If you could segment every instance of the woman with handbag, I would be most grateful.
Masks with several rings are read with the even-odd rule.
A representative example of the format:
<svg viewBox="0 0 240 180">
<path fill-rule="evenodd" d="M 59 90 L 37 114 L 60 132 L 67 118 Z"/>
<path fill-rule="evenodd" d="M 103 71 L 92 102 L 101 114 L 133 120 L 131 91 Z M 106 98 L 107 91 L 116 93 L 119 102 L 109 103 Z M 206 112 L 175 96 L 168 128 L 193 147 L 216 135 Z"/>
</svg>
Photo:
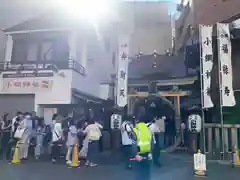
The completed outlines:
<svg viewBox="0 0 240 180">
<path fill-rule="evenodd" d="M 1 140 L 0 151 L 0 155 L 2 159 L 2 155 L 3 156 L 5 152 L 7 152 L 8 143 L 11 137 L 11 122 L 12 121 L 8 120 L 8 115 L 6 112 L 3 117 L 3 120 L 1 126 L 2 124 L 1 128 L 2 134 Z M 7 153 L 6 156 L 7 157 L 8 157 Z"/>
<path fill-rule="evenodd" d="M 87 149 L 87 161 L 85 165 L 88 166 L 93 167 L 98 165 L 92 162 L 95 161 L 96 161 L 96 157 L 99 151 L 99 140 L 102 135 L 101 130 L 103 128 L 102 125 L 101 125 L 93 120 L 94 119 L 90 119 L 88 120 L 88 124 L 87 126 L 83 132 L 86 134 L 85 142 L 88 142 Z"/>
<path fill-rule="evenodd" d="M 63 132 L 62 127 L 61 120 L 57 118 L 55 121 L 55 124 L 53 125 L 52 136 L 52 153 L 51 151 L 52 161 L 53 163 L 57 163 L 55 162 L 59 159 L 61 150 L 60 146 L 62 146 L 63 140 Z"/>
<path fill-rule="evenodd" d="M 67 147 L 66 162 L 69 166 L 70 165 L 72 161 L 71 160 L 71 156 L 73 149 L 74 145 L 77 144 L 78 144 L 78 136 L 77 138 L 78 133 L 77 128 L 75 124 L 73 119 L 72 118 L 69 122 L 69 127 L 70 125 L 68 132 L 67 140 L 66 145 Z"/>
<path fill-rule="evenodd" d="M 32 118 L 30 113 L 26 112 L 24 115 L 24 118 L 19 125 L 19 129 L 20 127 L 23 132 L 22 137 L 23 138 L 19 137 L 21 139 L 20 150 L 20 159 L 23 160 L 27 160 L 28 156 L 28 151 L 31 137 L 32 133 Z"/>
<path fill-rule="evenodd" d="M 20 140 L 22 137 L 23 132 L 20 128 L 19 130 L 18 127 L 20 123 L 23 119 L 23 114 L 20 112 L 18 112 L 16 117 L 14 117 L 11 123 L 11 138 L 7 145 L 6 150 L 6 156 L 7 160 L 11 160 L 12 156 L 13 149 L 16 145 L 18 140 Z"/>
</svg>

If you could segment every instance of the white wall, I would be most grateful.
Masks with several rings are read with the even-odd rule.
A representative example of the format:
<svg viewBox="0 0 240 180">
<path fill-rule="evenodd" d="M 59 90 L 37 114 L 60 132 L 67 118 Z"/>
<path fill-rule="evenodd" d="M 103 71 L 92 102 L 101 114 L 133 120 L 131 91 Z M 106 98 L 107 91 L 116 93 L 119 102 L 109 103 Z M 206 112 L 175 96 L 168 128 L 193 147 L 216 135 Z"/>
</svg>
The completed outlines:
<svg viewBox="0 0 240 180">
<path fill-rule="evenodd" d="M 159 54 L 165 54 L 167 49 L 171 48 L 172 39 L 171 30 L 171 20 L 168 14 L 168 7 L 167 3 L 161 2 L 135 2 L 133 3 L 126 3 L 123 7 L 120 12 L 121 23 L 120 27 L 125 31 L 131 35 L 130 48 L 130 54 L 129 52 L 130 57 L 135 57 L 140 51 L 146 54 L 152 54 L 155 49 Z"/>
<path fill-rule="evenodd" d="M 101 84 L 100 86 L 100 90 L 99 97 L 106 100 L 106 99 L 110 98 L 110 92 L 111 94 L 110 89 L 110 85 L 108 84 Z"/>
<path fill-rule="evenodd" d="M 144 54 L 152 54 L 155 49 L 159 54 L 165 54 L 167 49 L 171 48 L 171 26 L 170 21 L 169 23 L 152 25 L 136 28 L 132 35 L 132 38 L 130 44 L 130 56 L 134 57 L 135 55 L 141 51 Z"/>
<path fill-rule="evenodd" d="M 34 92 L 30 90 L 23 89 L 11 89 L 3 90 L 3 79 L 1 75 L 0 82 L 0 94 L 35 94 L 35 103 L 38 104 L 67 104 L 71 102 L 71 88 L 72 74 L 72 70 L 62 70 L 59 72 L 64 72 L 65 76 L 66 77 L 62 77 L 56 74 L 55 73 L 53 77 L 40 77 L 36 78 L 36 77 L 33 79 L 48 80 L 52 80 L 53 82 L 52 89 L 46 90 L 38 90 Z M 17 79 L 26 80 L 31 80 L 34 78 L 10 78 L 14 80 L 14 79 L 19 80 Z M 7 72 L 10 73 L 17 73 L 15 72 Z M 48 71 L 43 71 L 46 72 Z"/>
<path fill-rule="evenodd" d="M 112 45 L 117 42 L 114 41 L 110 44 L 111 46 L 110 50 L 107 52 L 104 45 L 104 37 L 101 32 L 97 34 L 94 28 L 87 31 L 86 29 L 81 29 L 78 31 L 76 44 L 77 56 L 76 61 L 80 64 L 85 67 L 86 73 L 85 77 L 73 71 L 72 87 L 77 89 L 82 92 L 95 96 L 99 97 L 100 89 L 100 84 L 103 82 L 111 82 L 111 74 L 115 71 L 112 64 L 112 52 L 115 51 L 116 46 Z M 111 35 L 110 38 L 111 40 Z"/>
</svg>

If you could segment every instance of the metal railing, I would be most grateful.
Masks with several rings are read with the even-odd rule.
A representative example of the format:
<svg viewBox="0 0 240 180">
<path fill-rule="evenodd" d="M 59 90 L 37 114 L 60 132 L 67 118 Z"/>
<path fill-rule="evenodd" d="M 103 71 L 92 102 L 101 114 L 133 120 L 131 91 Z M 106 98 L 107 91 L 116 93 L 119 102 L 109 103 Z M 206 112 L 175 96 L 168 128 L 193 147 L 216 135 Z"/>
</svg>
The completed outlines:
<svg viewBox="0 0 240 180">
<path fill-rule="evenodd" d="M 71 69 L 75 71 L 84 76 L 85 74 L 85 68 L 76 61 L 71 59 L 64 61 L 46 61 L 28 62 L 1 62 L 0 65 L 0 72 L 14 71 L 18 72 L 31 70 L 35 71 L 42 70 L 52 70 L 55 72 L 62 69 Z"/>
<path fill-rule="evenodd" d="M 240 135 L 240 124 L 224 124 L 222 129 L 221 124 L 216 124 L 212 123 L 214 124 L 205 124 L 205 137 L 204 135 L 205 141 L 206 153 L 213 154 L 224 154 L 231 153 L 234 151 L 234 147 L 238 145 L 239 145 Z"/>
</svg>

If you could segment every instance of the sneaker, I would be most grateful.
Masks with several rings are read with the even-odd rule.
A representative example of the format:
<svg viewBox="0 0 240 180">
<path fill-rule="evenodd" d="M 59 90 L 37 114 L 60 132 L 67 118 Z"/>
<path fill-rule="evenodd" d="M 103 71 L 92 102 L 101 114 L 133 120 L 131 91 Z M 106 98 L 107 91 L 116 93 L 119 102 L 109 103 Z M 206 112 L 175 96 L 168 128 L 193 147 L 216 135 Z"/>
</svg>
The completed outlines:
<svg viewBox="0 0 240 180">
<path fill-rule="evenodd" d="M 52 163 L 56 163 L 56 159 L 52 159 Z"/>
<path fill-rule="evenodd" d="M 127 169 L 132 169 L 132 165 L 130 164 L 128 164 L 127 167 Z"/>
<path fill-rule="evenodd" d="M 88 162 L 87 160 L 85 163 L 85 166 L 89 166 L 90 164 L 89 160 Z"/>
<path fill-rule="evenodd" d="M 66 162 L 67 165 L 71 165 L 72 162 L 69 160 L 67 161 Z"/>
<path fill-rule="evenodd" d="M 98 165 L 94 163 L 90 163 L 89 166 L 92 167 L 96 167 Z"/>
</svg>

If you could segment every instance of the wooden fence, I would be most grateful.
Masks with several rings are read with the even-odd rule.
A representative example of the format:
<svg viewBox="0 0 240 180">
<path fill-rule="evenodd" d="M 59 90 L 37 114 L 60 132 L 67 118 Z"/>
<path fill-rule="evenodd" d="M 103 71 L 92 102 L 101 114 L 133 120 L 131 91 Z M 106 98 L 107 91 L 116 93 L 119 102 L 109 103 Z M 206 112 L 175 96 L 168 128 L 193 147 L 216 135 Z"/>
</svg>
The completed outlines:
<svg viewBox="0 0 240 180">
<path fill-rule="evenodd" d="M 224 124 L 222 129 L 221 124 L 205 124 L 205 136 L 203 136 L 205 139 L 205 149 L 206 153 L 211 154 L 229 154 L 233 152 L 234 150 L 235 144 L 239 150 L 240 140 L 240 124 Z"/>
</svg>

